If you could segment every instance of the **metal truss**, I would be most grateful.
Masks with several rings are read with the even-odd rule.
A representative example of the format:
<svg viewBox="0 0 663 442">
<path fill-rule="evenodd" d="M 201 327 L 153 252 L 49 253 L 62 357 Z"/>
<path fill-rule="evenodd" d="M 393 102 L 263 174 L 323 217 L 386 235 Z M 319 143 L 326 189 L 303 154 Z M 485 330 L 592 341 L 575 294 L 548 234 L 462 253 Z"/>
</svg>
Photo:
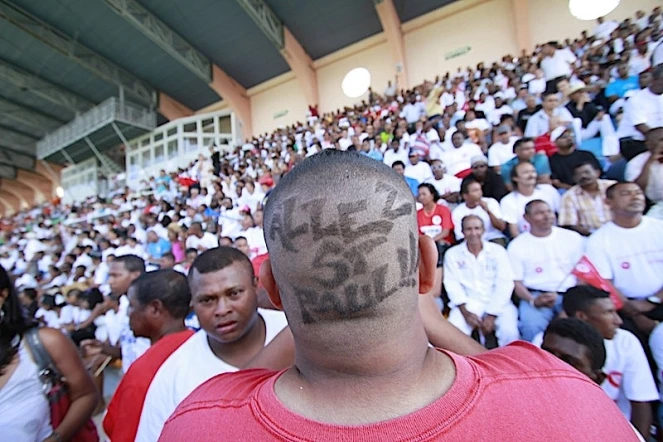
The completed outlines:
<svg viewBox="0 0 663 442">
<path fill-rule="evenodd" d="M 36 134 L 42 136 L 50 130 L 54 129 L 60 126 L 63 122 L 34 110 L 11 101 L 0 97 L 0 121 L 7 120 L 13 121 L 32 128 Z"/>
<path fill-rule="evenodd" d="M 0 124 L 0 139 L 4 145 L 17 146 L 34 146 L 36 139 L 31 136 L 15 130 L 10 127 L 8 127 Z"/>
<path fill-rule="evenodd" d="M 154 88 L 108 60 L 82 45 L 73 38 L 58 30 L 43 21 L 5 0 L 0 0 L 0 17 L 42 42 L 61 54 L 76 62 L 97 76 L 118 86 L 129 92 L 144 104 L 152 105 L 156 103 L 157 94 Z"/>
<path fill-rule="evenodd" d="M 283 24 L 281 20 L 263 0 L 236 0 L 264 33 L 276 46 L 280 51 L 285 47 Z"/>
<path fill-rule="evenodd" d="M 16 179 L 17 175 L 17 169 L 14 167 L 0 163 L 0 178 L 3 179 L 7 179 L 12 180 Z"/>
<path fill-rule="evenodd" d="M 136 28 L 181 64 L 207 83 L 212 82 L 212 70 L 210 60 L 201 53 L 167 25 L 134 0 L 104 0 L 111 8 L 115 12 Z"/>
<path fill-rule="evenodd" d="M 94 106 L 93 103 L 67 90 L 40 78 L 35 75 L 23 70 L 0 59 L 0 77 L 21 91 L 26 91 L 54 104 L 68 109 L 73 113 L 84 112 Z"/>
<path fill-rule="evenodd" d="M 28 170 L 34 170 L 36 163 L 36 159 L 32 156 L 26 153 L 20 152 L 10 148 L 0 146 L 0 164 L 17 168 Z"/>
</svg>

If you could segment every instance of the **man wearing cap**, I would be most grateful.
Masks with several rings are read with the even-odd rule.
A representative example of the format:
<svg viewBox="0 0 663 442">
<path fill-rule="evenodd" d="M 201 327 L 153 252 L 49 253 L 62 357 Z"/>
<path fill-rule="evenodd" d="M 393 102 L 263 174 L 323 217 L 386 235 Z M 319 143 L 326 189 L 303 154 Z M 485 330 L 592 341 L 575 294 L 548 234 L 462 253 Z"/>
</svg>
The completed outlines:
<svg viewBox="0 0 663 442">
<path fill-rule="evenodd" d="M 513 148 L 514 143 L 518 140 L 518 137 L 512 136 L 510 127 L 506 125 L 502 125 L 497 128 L 497 140 L 488 150 L 488 165 L 493 168 L 494 171 L 499 174 L 503 164 L 512 159 L 515 155 Z"/>
<path fill-rule="evenodd" d="M 548 157 L 544 154 L 538 154 L 535 149 L 535 143 L 533 139 L 525 137 L 516 141 L 513 146 L 514 157 L 502 165 L 501 170 L 501 176 L 508 188 L 512 185 L 511 180 L 511 170 L 520 162 L 526 161 L 532 163 L 536 170 L 538 184 L 551 184 L 550 178 L 551 172 Z"/>
<path fill-rule="evenodd" d="M 405 168 L 404 172 L 405 176 L 415 179 L 420 183 L 422 183 L 429 179 L 433 177 L 433 173 L 429 164 L 420 160 L 419 154 L 414 150 L 410 150 L 409 157 L 409 164 Z"/>
<path fill-rule="evenodd" d="M 441 198 L 445 200 L 449 204 L 456 204 L 459 200 L 461 184 L 461 179 L 453 175 L 447 174 L 444 163 L 440 160 L 436 159 L 431 162 L 431 168 L 433 176 L 424 181 L 433 185 L 438 192 Z"/>
<path fill-rule="evenodd" d="M 559 189 L 568 189 L 575 184 L 573 174 L 575 167 L 582 163 L 591 163 L 596 169 L 601 170 L 601 166 L 597 159 L 591 152 L 576 149 L 574 136 L 572 130 L 562 126 L 554 130 L 551 134 L 551 140 L 556 146 L 558 151 L 549 158 L 552 175 L 552 184 Z"/>
</svg>

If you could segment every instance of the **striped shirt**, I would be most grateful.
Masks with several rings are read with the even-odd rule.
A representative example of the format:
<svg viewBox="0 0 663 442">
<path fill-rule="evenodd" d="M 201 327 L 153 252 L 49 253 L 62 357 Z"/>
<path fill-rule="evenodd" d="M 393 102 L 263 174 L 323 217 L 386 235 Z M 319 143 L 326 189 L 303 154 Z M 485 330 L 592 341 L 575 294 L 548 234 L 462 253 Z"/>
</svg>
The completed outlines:
<svg viewBox="0 0 663 442">
<path fill-rule="evenodd" d="M 599 190 L 597 194 L 593 195 L 576 185 L 567 190 L 562 197 L 561 206 L 558 222 L 559 226 L 576 226 L 584 228 L 591 232 L 593 232 L 603 225 L 611 220 L 611 213 L 609 207 L 605 201 L 606 189 L 616 182 L 614 180 L 597 180 Z"/>
</svg>

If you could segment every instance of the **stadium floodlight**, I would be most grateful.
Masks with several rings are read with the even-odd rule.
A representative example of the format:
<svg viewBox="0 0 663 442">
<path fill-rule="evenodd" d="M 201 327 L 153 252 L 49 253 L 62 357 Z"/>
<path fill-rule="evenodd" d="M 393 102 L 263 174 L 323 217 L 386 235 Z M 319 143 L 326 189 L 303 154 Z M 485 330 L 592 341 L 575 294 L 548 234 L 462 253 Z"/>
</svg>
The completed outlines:
<svg viewBox="0 0 663 442">
<path fill-rule="evenodd" d="M 58 197 L 59 198 L 63 198 L 64 196 L 64 190 L 61 186 L 57 186 L 55 190 Z"/>
<path fill-rule="evenodd" d="M 350 70 L 345 76 L 341 85 L 343 91 L 346 96 L 352 98 L 356 98 L 361 96 L 368 91 L 371 81 L 371 73 L 365 68 L 360 67 Z"/>
<path fill-rule="evenodd" d="M 595 20 L 608 14 L 614 10 L 619 4 L 621 0 L 569 0 L 569 8 L 571 15 L 581 20 Z"/>
</svg>

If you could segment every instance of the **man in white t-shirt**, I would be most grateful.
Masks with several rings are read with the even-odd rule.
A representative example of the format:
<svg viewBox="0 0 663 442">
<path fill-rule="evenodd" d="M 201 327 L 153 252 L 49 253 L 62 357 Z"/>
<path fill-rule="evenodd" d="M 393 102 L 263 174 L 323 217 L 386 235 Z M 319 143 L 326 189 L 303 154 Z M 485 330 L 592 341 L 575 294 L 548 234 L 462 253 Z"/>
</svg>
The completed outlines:
<svg viewBox="0 0 663 442">
<path fill-rule="evenodd" d="M 152 442 L 157 440 L 166 421 L 182 400 L 200 385 L 218 374 L 237 371 L 257 355 L 287 324 L 285 316 L 282 312 L 258 309 L 256 292 L 257 282 L 251 263 L 241 251 L 228 247 L 222 247 L 204 252 L 196 258 L 189 274 L 193 309 L 202 328 L 171 354 L 158 370 L 151 383 L 145 399 L 136 438 L 136 442 Z"/>
<path fill-rule="evenodd" d="M 433 173 L 429 164 L 425 162 L 420 160 L 419 154 L 414 150 L 410 150 L 409 157 L 408 155 L 409 161 L 406 165 L 404 172 L 405 176 L 415 179 L 420 183 L 422 183 L 429 179 L 433 177 Z"/>
<path fill-rule="evenodd" d="M 542 70 L 543 70 L 546 81 L 549 83 L 560 77 L 570 77 L 573 70 L 573 65 L 577 59 L 573 53 L 568 48 L 558 49 L 556 42 L 547 42 L 542 48 L 542 52 L 543 58 L 540 64 Z"/>
<path fill-rule="evenodd" d="M 574 120 L 573 116 L 566 107 L 560 105 L 560 100 L 558 94 L 554 93 L 546 92 L 543 97 L 542 109 L 535 113 L 528 119 L 525 130 L 525 137 L 536 138 L 545 134 L 554 129 L 551 125 L 551 121 L 557 121 L 564 125 L 570 124 Z"/>
<path fill-rule="evenodd" d="M 622 322 L 608 293 L 599 289 L 587 285 L 573 287 L 565 294 L 563 302 L 564 311 L 570 317 L 575 317 L 588 323 L 597 329 L 603 337 L 606 351 L 606 361 L 602 370 L 606 377 L 601 386 L 608 396 L 617 403 L 623 413 L 648 441 L 649 437 L 649 428 L 652 422 L 651 402 L 658 400 L 658 394 L 644 350 L 638 339 L 631 332 L 619 328 Z"/>
<path fill-rule="evenodd" d="M 459 199 L 461 184 L 462 180 L 456 176 L 446 173 L 446 168 L 444 164 L 441 160 L 433 160 L 430 167 L 433 173 L 432 177 L 428 178 L 425 182 L 431 184 L 435 187 L 442 199 L 446 201 L 447 204 L 456 204 Z"/>
<path fill-rule="evenodd" d="M 219 246 L 218 239 L 213 233 L 203 231 L 202 224 L 198 222 L 194 222 L 188 230 L 188 234 L 186 242 L 186 249 L 196 249 L 201 252 L 207 250 L 217 247 Z"/>
<path fill-rule="evenodd" d="M 499 203 L 493 198 L 484 198 L 481 183 L 472 177 L 468 177 L 463 180 L 461 188 L 461 195 L 464 201 L 455 208 L 452 212 L 452 218 L 454 226 L 454 232 L 457 240 L 464 238 L 461 220 L 469 215 L 474 215 L 483 221 L 484 229 L 483 240 L 496 242 L 504 246 L 506 243 L 506 238 L 503 232 L 506 227 L 506 223 L 503 219 Z"/>
<path fill-rule="evenodd" d="M 647 150 L 644 145 L 645 135 L 650 129 L 657 127 L 663 127 L 663 64 L 653 68 L 652 79 L 648 87 L 637 92 L 629 98 L 624 107 L 624 112 L 616 134 L 620 141 L 620 152 L 627 161 Z"/>
<path fill-rule="evenodd" d="M 452 136 L 452 144 L 453 148 L 442 153 L 441 159 L 445 165 L 448 173 L 458 176 L 463 174 L 471 170 L 471 157 L 484 155 L 481 149 L 477 144 L 470 142 L 466 142 L 466 135 L 460 131 L 456 131 Z"/>
<path fill-rule="evenodd" d="M 561 198 L 557 190 L 552 186 L 548 184 L 537 184 L 537 176 L 535 166 L 528 162 L 520 162 L 511 170 L 511 180 L 515 185 L 515 189 L 504 197 L 500 203 L 503 218 L 508 224 L 510 234 L 514 238 L 520 234 L 529 230 L 529 225 L 524 217 L 525 209 L 526 204 L 534 200 L 544 200 L 555 213 L 559 211 Z"/>
<path fill-rule="evenodd" d="M 561 310 L 563 293 L 576 284 L 576 278 L 570 273 L 584 253 L 584 238 L 575 232 L 554 226 L 555 216 L 548 204 L 541 200 L 533 200 L 525 206 L 525 219 L 531 227 L 529 231 L 518 236 L 507 247 L 515 278 L 515 293 L 521 300 L 519 306 L 519 327 L 523 339 L 531 342 L 537 335 L 545 330 L 548 324 Z"/>
<path fill-rule="evenodd" d="M 515 157 L 515 154 L 513 148 L 514 143 L 518 140 L 518 137 L 512 136 L 510 127 L 506 125 L 503 125 L 497 128 L 497 141 L 488 148 L 488 159 L 489 165 L 496 173 L 500 173 L 501 166 L 511 159 Z"/>
<path fill-rule="evenodd" d="M 620 312 L 624 321 L 624 327 L 631 331 L 643 340 L 663 317 L 661 305 L 663 301 L 663 233 L 663 221 L 642 215 L 645 208 L 645 198 L 641 189 L 634 183 L 625 182 L 612 185 L 606 192 L 606 199 L 612 213 L 612 221 L 605 224 L 589 237 L 587 245 L 587 255 L 602 277 L 611 281 L 624 298 L 624 307 Z"/>
<path fill-rule="evenodd" d="M 663 220 L 663 127 L 660 127 L 651 129 L 647 132 L 645 144 L 648 151 L 640 154 L 628 162 L 625 172 L 625 180 L 635 182 L 644 192 L 647 198 L 648 198 L 657 205 L 647 213 L 647 214 Z"/>
<path fill-rule="evenodd" d="M 471 214 L 464 217 L 460 222 L 465 241 L 447 251 L 444 257 L 444 285 L 449 296 L 451 309 L 448 321 L 469 336 L 475 329 L 484 337 L 494 332 L 500 346 L 507 345 L 519 338 L 517 323 L 517 310 L 511 301 L 511 295 L 514 287 L 512 270 L 506 250 L 501 246 L 482 240 L 484 233 L 483 220 L 477 216 Z"/>
<path fill-rule="evenodd" d="M 394 162 L 399 161 L 403 162 L 404 164 L 408 164 L 408 150 L 401 147 L 400 141 L 397 139 L 393 139 L 390 143 L 388 149 L 384 152 L 383 163 L 391 168 Z"/>
</svg>

